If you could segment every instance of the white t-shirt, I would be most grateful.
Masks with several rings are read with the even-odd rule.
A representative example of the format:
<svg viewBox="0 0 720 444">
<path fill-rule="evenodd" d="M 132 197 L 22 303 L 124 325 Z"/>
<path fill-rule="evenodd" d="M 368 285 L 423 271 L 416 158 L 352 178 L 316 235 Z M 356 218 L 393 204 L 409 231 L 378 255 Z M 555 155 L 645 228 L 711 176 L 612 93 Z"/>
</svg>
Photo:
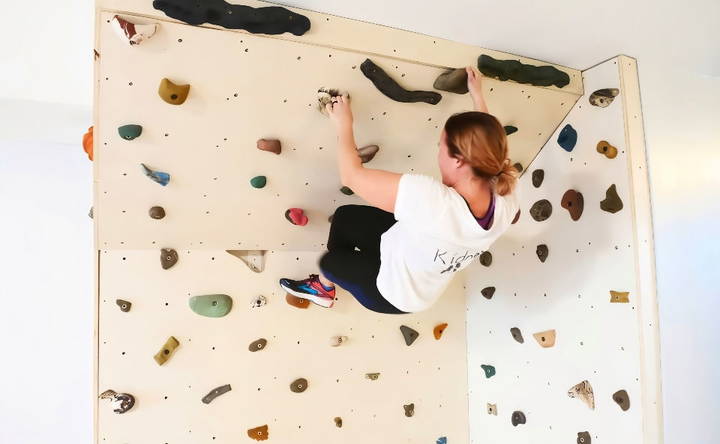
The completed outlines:
<svg viewBox="0 0 720 444">
<path fill-rule="evenodd" d="M 418 312 L 431 306 L 446 289 L 455 273 L 468 265 L 492 244 L 510 225 L 518 209 L 518 201 L 515 193 L 505 196 L 495 195 L 495 205 L 493 223 L 487 231 L 479 224 L 461 195 L 453 188 L 430 176 L 417 174 L 402 174 L 399 184 L 394 211 L 396 223 L 381 236 L 381 265 L 376 282 L 378 290 L 392 305 L 405 312 Z"/>
</svg>

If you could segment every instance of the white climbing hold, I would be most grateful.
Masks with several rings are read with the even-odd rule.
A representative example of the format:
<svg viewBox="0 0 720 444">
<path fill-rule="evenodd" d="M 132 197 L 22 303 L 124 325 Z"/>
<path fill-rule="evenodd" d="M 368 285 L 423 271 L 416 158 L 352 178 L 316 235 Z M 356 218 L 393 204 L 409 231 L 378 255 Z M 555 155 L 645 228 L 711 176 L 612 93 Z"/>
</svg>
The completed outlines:
<svg viewBox="0 0 720 444">
<path fill-rule="evenodd" d="M 158 26 L 157 24 L 136 24 L 115 15 L 111 21 L 111 25 L 116 34 L 131 45 L 138 45 L 153 36 L 157 30 Z"/>
</svg>

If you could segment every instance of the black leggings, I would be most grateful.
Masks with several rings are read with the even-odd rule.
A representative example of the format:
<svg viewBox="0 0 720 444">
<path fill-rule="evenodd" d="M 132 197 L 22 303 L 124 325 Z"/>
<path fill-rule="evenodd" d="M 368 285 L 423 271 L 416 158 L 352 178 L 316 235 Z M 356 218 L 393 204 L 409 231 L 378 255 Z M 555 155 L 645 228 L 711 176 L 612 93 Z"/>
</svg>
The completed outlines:
<svg viewBox="0 0 720 444">
<path fill-rule="evenodd" d="M 333 217 L 327 244 L 328 252 L 323 255 L 319 262 L 320 269 L 325 277 L 348 291 L 366 308 L 379 313 L 394 314 L 406 313 L 391 305 L 381 294 L 377 288 L 376 281 L 380 266 L 380 236 L 396 222 L 393 214 L 372 206 L 358 205 L 345 205 L 337 208 Z M 355 250 L 356 246 L 360 251 Z"/>
</svg>

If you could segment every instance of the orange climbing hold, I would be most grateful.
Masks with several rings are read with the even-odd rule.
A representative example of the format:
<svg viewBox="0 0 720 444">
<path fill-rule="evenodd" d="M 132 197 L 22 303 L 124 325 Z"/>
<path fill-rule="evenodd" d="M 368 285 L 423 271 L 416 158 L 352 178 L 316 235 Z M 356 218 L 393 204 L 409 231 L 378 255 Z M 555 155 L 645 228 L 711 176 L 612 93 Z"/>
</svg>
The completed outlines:
<svg viewBox="0 0 720 444">
<path fill-rule="evenodd" d="M 93 161 L 93 125 L 87 129 L 89 130 L 83 135 L 82 142 L 83 148 L 88 156 L 89 160 Z"/>
<path fill-rule="evenodd" d="M 287 295 L 286 293 L 286 302 L 290 305 L 296 307 L 296 308 L 307 309 L 310 303 L 310 301 L 306 299 L 297 297 L 288 293 Z"/>
<path fill-rule="evenodd" d="M 266 151 L 272 152 L 278 155 L 281 153 L 281 142 L 276 139 L 259 139 L 256 144 L 257 148 L 261 150 Z"/>
<path fill-rule="evenodd" d="M 308 219 L 303 210 L 299 208 L 291 208 L 285 211 L 285 215 L 286 219 L 294 225 L 304 226 L 308 223 Z"/>
<path fill-rule="evenodd" d="M 610 296 L 611 294 L 610 302 L 613 303 L 629 303 L 629 292 L 622 292 L 610 290 Z"/>
<path fill-rule="evenodd" d="M 433 333 L 436 340 L 440 339 L 445 329 L 448 325 L 447 323 L 441 323 L 434 327 Z"/>
<path fill-rule="evenodd" d="M 248 430 L 247 433 L 249 437 L 257 441 L 263 441 L 268 439 L 269 435 L 268 429 L 268 425 L 265 425 Z"/>
</svg>

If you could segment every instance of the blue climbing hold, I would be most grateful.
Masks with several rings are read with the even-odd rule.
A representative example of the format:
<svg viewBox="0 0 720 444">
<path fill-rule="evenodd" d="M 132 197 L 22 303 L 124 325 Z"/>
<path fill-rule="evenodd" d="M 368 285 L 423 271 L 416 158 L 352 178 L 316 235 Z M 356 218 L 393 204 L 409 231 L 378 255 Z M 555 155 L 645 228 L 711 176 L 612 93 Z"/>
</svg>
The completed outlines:
<svg viewBox="0 0 720 444">
<path fill-rule="evenodd" d="M 447 438 L 443 436 L 444 437 L 441 437 L 436 440 L 436 444 L 447 444 Z"/>
<path fill-rule="evenodd" d="M 561 131 L 558 137 L 557 142 L 565 151 L 570 152 L 574 149 L 577 141 L 577 132 L 570 124 L 566 124 Z"/>
<path fill-rule="evenodd" d="M 171 176 L 167 173 L 152 170 L 144 164 L 141 165 L 146 176 L 163 186 L 166 186 L 169 182 Z"/>
<path fill-rule="evenodd" d="M 484 364 L 480 367 L 484 370 L 486 378 L 489 378 L 495 375 L 496 373 L 495 367 L 491 365 L 484 365 Z"/>
</svg>

